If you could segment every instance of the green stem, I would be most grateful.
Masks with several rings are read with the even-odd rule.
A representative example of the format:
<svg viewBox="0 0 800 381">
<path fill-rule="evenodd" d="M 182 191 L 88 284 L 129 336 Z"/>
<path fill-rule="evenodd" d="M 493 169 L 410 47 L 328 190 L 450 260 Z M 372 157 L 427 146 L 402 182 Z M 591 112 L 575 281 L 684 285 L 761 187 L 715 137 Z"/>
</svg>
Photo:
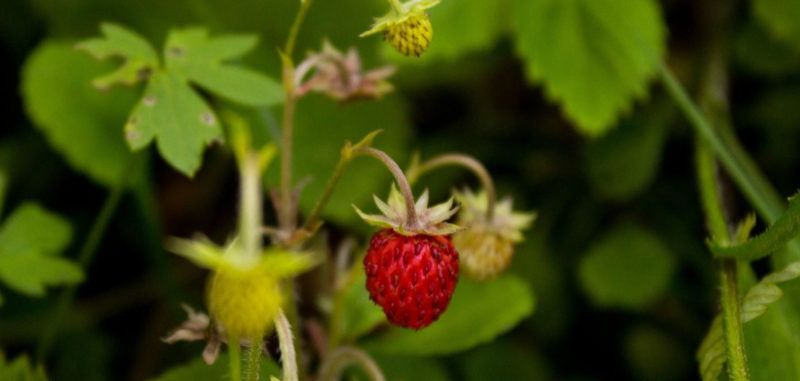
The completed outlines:
<svg viewBox="0 0 800 381">
<path fill-rule="evenodd" d="M 353 347 L 339 347 L 327 356 L 321 367 L 319 377 L 319 381 L 338 381 L 343 371 L 350 365 L 359 365 L 365 371 L 370 381 L 385 381 L 386 379 L 377 363 L 365 352 Z"/>
<path fill-rule="evenodd" d="M 784 208 L 784 204 L 778 194 L 754 165 L 745 164 L 751 161 L 743 150 L 739 151 L 730 149 L 728 145 L 708 121 L 697 106 L 693 102 L 668 68 L 663 63 L 660 67 L 660 76 L 668 92 L 706 144 L 711 148 L 743 193 L 761 215 L 771 224 L 778 219 Z"/>
<path fill-rule="evenodd" d="M 290 30 L 284 49 L 282 57 L 283 65 L 283 85 L 285 93 L 282 122 L 281 149 L 280 203 L 278 209 L 278 218 L 280 227 L 287 237 L 291 236 L 296 227 L 297 214 L 292 189 L 292 164 L 294 121 L 296 102 L 294 83 L 294 74 L 295 68 L 291 57 L 294 51 L 298 34 L 312 1 L 313 0 L 303 0 Z"/>
<path fill-rule="evenodd" d="M 342 175 L 352 159 L 352 156 L 348 156 L 342 155 L 337 163 L 332 175 L 329 179 L 321 196 L 310 213 L 303 228 L 310 236 L 312 234 L 318 229 L 321 224 L 321 215 Z"/>
<path fill-rule="evenodd" d="M 241 351 L 239 342 L 239 338 L 235 336 L 229 336 L 228 340 L 229 356 L 229 373 L 231 381 L 241 381 Z"/>
<path fill-rule="evenodd" d="M 406 219 L 407 227 L 412 229 L 418 227 L 418 217 L 416 213 L 414 197 L 409 183 L 403 171 L 396 162 L 383 151 L 369 147 L 361 147 L 353 150 L 353 155 L 363 155 L 370 156 L 380 161 L 387 167 L 394 177 L 402 195 L 405 201 L 407 214 Z"/>
<path fill-rule="evenodd" d="M 283 370 L 283 381 L 298 381 L 298 371 L 295 348 L 294 341 L 290 324 L 282 310 L 279 312 L 275 319 L 275 324 L 278 337 L 281 354 L 281 362 Z"/>
<path fill-rule="evenodd" d="M 296 45 L 296 41 L 299 34 L 300 29 L 305 18 L 312 1 L 313 0 L 301 0 L 300 7 L 291 27 L 286 43 L 284 47 L 284 54 L 290 58 L 293 54 Z"/>
<path fill-rule="evenodd" d="M 248 349 L 247 360 L 247 366 L 245 380 L 248 381 L 258 381 L 259 377 L 260 368 L 261 362 L 261 344 L 260 346 L 261 338 L 253 338 Z"/>
<path fill-rule="evenodd" d="M 461 166 L 471 171 L 480 181 L 487 193 L 488 200 L 487 211 L 487 218 L 490 219 L 494 216 L 494 212 L 497 198 L 494 183 L 491 176 L 486 168 L 479 161 L 472 157 L 464 154 L 456 153 L 443 154 L 428 160 L 412 168 L 407 175 L 410 183 L 414 183 L 420 177 L 425 173 L 438 168 L 449 165 Z"/>
<path fill-rule="evenodd" d="M 119 180 L 111 190 L 93 223 L 85 241 L 81 247 L 77 257 L 77 261 L 81 268 L 86 269 L 96 253 L 101 241 L 125 191 L 129 180 L 139 161 L 137 155 L 132 155 L 131 159 L 122 172 Z M 38 344 L 37 355 L 41 362 L 45 360 L 62 324 L 64 318 L 75 298 L 78 285 L 71 285 L 61 293 L 54 311 L 52 320 L 44 327 L 43 332 Z"/>
<path fill-rule="evenodd" d="M 725 339 L 729 378 L 734 381 L 748 381 L 749 377 L 744 343 L 743 324 L 741 318 L 741 299 L 739 295 L 737 284 L 737 261 L 730 259 L 720 260 L 720 272 L 721 301 L 723 312 L 723 328 Z M 713 156 L 703 144 L 698 141 L 696 157 L 696 164 L 702 204 L 706 216 L 708 229 L 715 241 L 729 242 L 732 238 L 721 201 L 718 184 L 716 163 Z"/>
</svg>

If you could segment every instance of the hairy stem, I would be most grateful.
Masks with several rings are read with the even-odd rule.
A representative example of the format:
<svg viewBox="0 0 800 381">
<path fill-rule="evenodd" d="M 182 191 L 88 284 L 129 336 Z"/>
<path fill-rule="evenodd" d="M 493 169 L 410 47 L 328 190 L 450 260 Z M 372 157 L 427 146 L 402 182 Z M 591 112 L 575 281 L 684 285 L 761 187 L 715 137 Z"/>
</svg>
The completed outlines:
<svg viewBox="0 0 800 381">
<path fill-rule="evenodd" d="M 725 344 L 729 379 L 733 381 L 749 381 L 749 375 L 746 356 L 741 308 L 741 299 L 738 289 L 738 262 L 732 259 L 724 259 L 719 262 L 720 302 L 722 306 L 722 321 Z M 707 226 L 716 242 L 729 243 L 736 238 L 731 231 L 731 226 L 727 217 L 721 195 L 721 186 L 717 162 L 708 148 L 709 144 L 697 141 L 696 161 L 698 180 L 704 210 L 707 216 Z M 710 53 L 701 89 L 701 101 L 702 109 L 717 126 L 726 123 L 728 116 L 725 56 L 722 46 L 714 39 L 709 49 Z M 709 123 L 710 132 L 715 132 L 714 127 Z"/>
<path fill-rule="evenodd" d="M 298 381 L 298 373 L 295 349 L 291 327 L 283 311 L 279 311 L 279 312 L 275 319 L 275 324 L 277 333 L 279 340 L 279 345 L 281 353 L 281 362 L 283 370 L 283 381 Z"/>
<path fill-rule="evenodd" d="M 77 261 L 81 268 L 86 269 L 95 255 L 110 222 L 116 210 L 139 160 L 140 155 L 132 155 L 131 159 L 122 172 L 119 180 L 110 191 L 91 227 L 86 239 L 80 249 L 78 254 Z M 41 362 L 45 360 L 60 329 L 63 320 L 74 300 L 77 292 L 77 285 L 71 285 L 62 292 L 58 300 L 52 319 L 44 328 L 38 344 L 37 355 Z"/>
<path fill-rule="evenodd" d="M 261 362 L 261 338 L 252 338 L 250 346 L 247 353 L 247 366 L 245 380 L 248 381 L 258 381 L 259 377 L 260 368 Z"/>
<path fill-rule="evenodd" d="M 741 300 L 737 285 L 737 261 L 730 259 L 725 259 L 720 262 L 720 295 L 723 312 L 723 328 L 725 340 L 728 369 L 730 379 L 734 381 L 748 381 L 749 377 L 744 343 L 743 324 L 741 318 Z M 732 239 L 720 197 L 717 176 L 717 167 L 713 156 L 703 144 L 698 142 L 696 161 L 698 180 L 701 193 L 701 199 L 706 216 L 708 228 L 712 235 L 713 239 L 724 242 L 728 242 Z"/>
<path fill-rule="evenodd" d="M 240 342 L 238 337 L 234 336 L 228 336 L 229 358 L 229 373 L 231 381 L 241 381 L 241 355 Z"/>
<path fill-rule="evenodd" d="M 461 166 L 471 171 L 479 180 L 486 191 L 488 199 L 487 217 L 490 221 L 493 217 L 497 198 L 494 183 L 491 176 L 488 171 L 481 162 L 470 156 L 458 153 L 449 153 L 437 156 L 426 161 L 411 169 L 408 174 L 409 182 L 413 184 L 420 177 L 425 173 L 444 166 L 450 165 Z"/>
<path fill-rule="evenodd" d="M 416 213 L 413 194 L 409 183 L 403 171 L 395 161 L 384 152 L 374 148 L 368 147 L 353 149 L 353 154 L 358 155 L 365 155 L 370 156 L 379 160 L 387 167 L 394 177 L 406 204 L 407 222 L 410 228 L 414 228 L 418 226 L 418 219 Z"/>
<path fill-rule="evenodd" d="M 321 381 L 339 381 L 342 372 L 349 366 L 358 364 L 365 372 L 371 381 L 386 381 L 385 377 L 377 364 L 366 352 L 353 347 L 344 346 L 338 348 L 329 354 L 321 366 L 320 373 L 318 379 Z"/>
</svg>

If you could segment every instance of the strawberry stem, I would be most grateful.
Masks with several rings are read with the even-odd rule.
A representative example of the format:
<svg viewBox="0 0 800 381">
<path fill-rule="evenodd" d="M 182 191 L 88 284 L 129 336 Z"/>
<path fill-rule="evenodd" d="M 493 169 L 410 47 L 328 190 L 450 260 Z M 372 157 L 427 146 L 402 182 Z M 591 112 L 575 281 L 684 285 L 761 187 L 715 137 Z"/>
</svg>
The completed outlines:
<svg viewBox="0 0 800 381">
<path fill-rule="evenodd" d="M 353 150 L 353 154 L 358 155 L 366 155 L 377 159 L 383 163 L 389 170 L 395 178 L 396 182 L 405 201 L 406 211 L 406 228 L 414 229 L 419 226 L 418 219 L 415 208 L 415 201 L 410 184 L 403 171 L 396 162 L 383 151 L 369 147 L 361 147 Z"/>
<path fill-rule="evenodd" d="M 441 167 L 449 165 L 458 166 L 465 168 L 472 172 L 479 180 L 487 193 L 488 202 L 486 216 L 489 221 L 493 218 L 496 201 L 496 190 L 491 176 L 486 168 L 477 160 L 469 155 L 458 153 L 447 153 L 435 157 L 417 165 L 412 166 L 409 170 L 407 175 L 410 182 L 413 183 L 425 173 Z"/>
</svg>

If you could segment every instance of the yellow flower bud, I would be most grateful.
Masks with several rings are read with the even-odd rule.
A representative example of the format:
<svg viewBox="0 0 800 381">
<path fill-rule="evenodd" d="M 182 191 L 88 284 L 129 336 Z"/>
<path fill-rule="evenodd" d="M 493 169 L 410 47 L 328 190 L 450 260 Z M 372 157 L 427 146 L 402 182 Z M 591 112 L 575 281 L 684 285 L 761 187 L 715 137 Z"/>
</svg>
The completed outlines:
<svg viewBox="0 0 800 381">
<path fill-rule="evenodd" d="M 239 269 L 228 268 L 214 273 L 209 283 L 208 294 L 208 303 L 211 315 L 215 322 L 222 327 L 229 336 L 241 338 L 260 339 L 272 328 L 273 320 L 279 311 L 282 304 L 282 296 L 277 278 L 256 269 L 243 270 Z"/>
<path fill-rule="evenodd" d="M 383 33 L 384 39 L 390 43 L 397 51 L 405 55 L 409 56 L 413 55 L 419 57 L 428 47 L 432 39 L 432 25 L 427 14 L 423 12 L 411 13 L 407 18 L 399 22 L 388 24 Z"/>
</svg>

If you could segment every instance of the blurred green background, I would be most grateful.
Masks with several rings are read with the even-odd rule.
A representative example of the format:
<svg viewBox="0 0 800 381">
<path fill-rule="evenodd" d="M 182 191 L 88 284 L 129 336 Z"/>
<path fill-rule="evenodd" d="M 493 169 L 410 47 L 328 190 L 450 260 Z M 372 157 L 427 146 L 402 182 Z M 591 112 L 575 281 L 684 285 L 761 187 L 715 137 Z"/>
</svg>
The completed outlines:
<svg viewBox="0 0 800 381">
<path fill-rule="evenodd" d="M 706 234 L 694 173 L 695 134 L 654 79 L 653 58 L 663 57 L 692 92 L 703 97 L 709 80 L 723 90 L 739 139 L 785 197 L 797 191 L 800 159 L 800 2 L 789 0 L 715 1 L 662 0 L 445 0 L 430 11 L 435 35 L 429 51 L 420 59 L 399 56 L 378 38 L 357 38 L 388 6 L 379 0 L 315 0 L 299 38 L 298 53 L 319 49 L 325 38 L 340 48 L 357 47 L 367 68 L 392 64 L 399 70 L 391 80 L 397 90 L 380 101 L 339 104 L 314 94 L 298 104 L 295 178 L 309 178 L 301 203 L 306 210 L 314 204 L 345 140 L 356 140 L 377 127 L 386 131 L 375 143 L 405 165 L 414 151 L 426 156 L 458 150 L 479 158 L 491 171 L 502 195 L 511 195 L 519 210 L 538 210 L 539 218 L 518 249 L 510 271 L 526 281 L 535 295 L 535 312 L 498 339 L 460 353 L 422 358 L 378 357 L 388 372 L 410 380 L 699 380 L 695 352 L 718 308 L 716 269 L 704 245 Z M 293 0 L 194 1 L 4 0 L 0 6 L 0 71 L 3 89 L 0 167 L 9 178 L 3 218 L 24 201 L 34 201 L 69 221 L 73 233 L 64 255 L 74 257 L 128 153 L 121 128 L 142 87 L 96 92 L 88 80 L 115 66 L 73 51 L 73 43 L 97 35 L 100 21 L 113 21 L 140 32 L 159 50 L 170 28 L 203 25 L 213 33 L 255 33 L 261 38 L 257 49 L 241 60 L 248 66 L 279 79 L 278 47 L 283 43 L 298 2 Z M 109 227 L 45 365 L 52 380 L 143 380 L 199 356 L 203 344 L 164 345 L 159 339 L 183 319 L 179 302 L 202 306 L 204 272 L 161 249 L 164 238 L 202 232 L 221 243 L 234 228 L 238 180 L 232 155 L 218 144 L 206 151 L 202 168 L 192 180 L 173 170 L 150 148 Z M 33 352 L 60 291 L 51 289 L 43 298 L 27 298 L 0 286 L 0 346 L 8 357 Z M 382 193 L 391 178 L 377 165 L 365 160 L 347 173 L 327 212 L 329 239 L 335 243 L 352 234 L 362 243 L 370 230 L 357 220 L 349 204 L 367 205 L 373 192 Z M 798 380 L 798 321 L 789 317 L 788 327 L 767 319 L 761 331 L 777 337 L 765 344 L 757 342 L 770 335 L 748 334 L 748 346 L 774 350 L 751 355 L 755 380 Z M 279 108 L 242 109 L 266 141 L 278 136 Z M 454 183 L 477 184 L 468 174 L 448 170 L 419 182 L 443 199 Z M 735 217 L 752 210 L 724 177 L 725 197 Z M 316 301 L 304 298 L 300 309 L 313 315 Z M 769 271 L 767 263 L 754 264 L 759 275 Z M 723 71 L 717 83 L 712 70 Z"/>
</svg>

